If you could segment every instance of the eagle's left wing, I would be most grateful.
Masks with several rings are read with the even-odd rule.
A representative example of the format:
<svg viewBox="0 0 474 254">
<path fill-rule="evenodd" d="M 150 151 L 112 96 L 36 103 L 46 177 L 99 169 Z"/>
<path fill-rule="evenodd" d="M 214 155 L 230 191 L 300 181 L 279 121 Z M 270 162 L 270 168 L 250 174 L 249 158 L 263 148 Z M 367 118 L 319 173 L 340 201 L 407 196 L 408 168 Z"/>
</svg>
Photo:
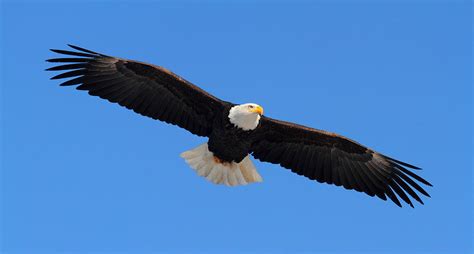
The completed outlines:
<svg viewBox="0 0 474 254">
<path fill-rule="evenodd" d="M 317 181 L 335 185 L 365 193 L 371 196 L 376 196 L 384 200 L 388 197 L 399 206 L 402 206 L 396 195 L 413 207 L 413 205 L 407 193 L 416 200 L 423 204 L 420 198 L 412 188 L 429 197 L 428 193 L 413 180 L 414 179 L 426 185 L 432 185 L 428 182 L 406 168 L 420 169 L 409 164 L 390 158 L 365 147 L 349 139 L 339 135 L 287 122 L 277 120 L 266 117 L 262 117 L 260 124 L 255 133 L 255 141 L 252 146 L 252 154 L 255 158 L 265 162 L 275 163 L 291 170 L 296 173 Z"/>
<path fill-rule="evenodd" d="M 109 56 L 75 46 L 68 45 L 77 51 L 56 50 L 51 51 L 68 56 L 68 57 L 48 59 L 49 62 L 61 64 L 47 69 L 49 71 L 67 71 L 51 78 L 54 79 L 72 78 L 62 83 L 61 86 L 79 85 L 77 90 L 86 90 L 90 95 L 102 98 L 125 107 L 145 116 L 179 126 L 199 136 L 208 136 L 212 131 L 214 117 L 219 116 L 229 103 L 222 101 L 163 67 L 136 61 Z"/>
</svg>

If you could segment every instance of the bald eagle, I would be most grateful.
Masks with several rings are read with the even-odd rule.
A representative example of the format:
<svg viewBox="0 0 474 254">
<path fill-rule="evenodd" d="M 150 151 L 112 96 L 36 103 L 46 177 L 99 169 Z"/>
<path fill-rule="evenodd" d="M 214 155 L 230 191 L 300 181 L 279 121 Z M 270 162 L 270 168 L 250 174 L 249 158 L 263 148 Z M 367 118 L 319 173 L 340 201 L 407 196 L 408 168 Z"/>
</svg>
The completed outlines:
<svg viewBox="0 0 474 254">
<path fill-rule="evenodd" d="M 400 198 L 413 207 L 410 196 L 423 205 L 423 202 L 414 189 L 429 198 L 429 194 L 417 183 L 432 186 L 429 182 L 408 169 L 421 169 L 415 166 L 386 156 L 345 137 L 336 134 L 270 118 L 263 115 L 263 108 L 255 103 L 235 104 L 218 99 L 190 82 L 162 67 L 136 61 L 114 57 L 91 51 L 77 46 L 69 45 L 73 50 L 51 50 L 66 57 L 50 59 L 46 61 L 61 64 L 47 69 L 49 71 L 68 71 L 50 78 L 55 79 L 72 78 L 62 83 L 61 86 L 79 85 L 75 89 L 88 91 L 90 95 L 97 96 L 130 109 L 142 115 L 184 128 L 193 134 L 208 138 L 208 142 L 181 154 L 181 156 L 197 174 L 216 184 L 234 186 L 263 181 L 249 157 L 251 155 L 260 161 L 278 164 L 297 174 L 322 183 L 331 184 L 375 196 L 383 200 L 391 199 L 396 205 L 401 206 Z"/>
</svg>

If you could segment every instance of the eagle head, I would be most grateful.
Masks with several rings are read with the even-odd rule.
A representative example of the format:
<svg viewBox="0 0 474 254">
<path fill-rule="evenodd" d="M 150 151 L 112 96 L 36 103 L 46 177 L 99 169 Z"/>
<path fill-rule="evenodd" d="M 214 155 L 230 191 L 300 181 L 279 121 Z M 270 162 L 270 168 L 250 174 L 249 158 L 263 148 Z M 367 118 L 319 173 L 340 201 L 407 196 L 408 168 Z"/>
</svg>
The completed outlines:
<svg viewBox="0 0 474 254">
<path fill-rule="evenodd" d="M 261 115 L 263 115 L 263 109 L 260 105 L 253 103 L 247 103 L 245 104 L 237 105 L 232 107 L 229 112 L 228 116 L 231 123 L 237 127 L 246 131 L 255 129 L 258 126 Z"/>
</svg>

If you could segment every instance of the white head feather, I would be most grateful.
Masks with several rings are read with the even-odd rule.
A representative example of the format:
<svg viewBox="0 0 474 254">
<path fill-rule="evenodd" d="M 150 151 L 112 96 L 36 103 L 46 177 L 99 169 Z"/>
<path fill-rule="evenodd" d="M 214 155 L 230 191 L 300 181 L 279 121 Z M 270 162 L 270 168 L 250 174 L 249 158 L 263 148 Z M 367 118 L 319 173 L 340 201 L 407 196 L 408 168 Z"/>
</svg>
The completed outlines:
<svg viewBox="0 0 474 254">
<path fill-rule="evenodd" d="M 231 123 L 237 127 L 246 131 L 255 129 L 258 126 L 260 118 L 263 113 L 263 108 L 257 104 L 251 103 L 244 104 L 238 105 L 231 108 L 228 116 Z"/>
</svg>

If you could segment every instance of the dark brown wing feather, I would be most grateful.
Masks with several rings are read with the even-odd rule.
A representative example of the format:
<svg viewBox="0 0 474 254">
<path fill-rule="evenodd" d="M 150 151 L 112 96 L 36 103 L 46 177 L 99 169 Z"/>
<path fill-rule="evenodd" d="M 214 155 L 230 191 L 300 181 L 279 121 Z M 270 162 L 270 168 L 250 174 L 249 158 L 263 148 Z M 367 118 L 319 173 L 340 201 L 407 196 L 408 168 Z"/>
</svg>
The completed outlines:
<svg viewBox="0 0 474 254">
<path fill-rule="evenodd" d="M 194 134 L 202 136 L 208 136 L 212 128 L 212 120 L 214 116 L 221 113 L 227 103 L 220 100 L 180 77 L 164 68 L 140 62 L 108 56 L 75 46 L 68 45 L 78 51 L 54 50 L 51 51 L 73 57 L 57 58 L 46 61 L 61 64 L 48 69 L 48 71 L 68 71 L 52 78 L 52 79 L 73 78 L 62 83 L 62 86 L 78 85 L 77 90 L 87 90 L 90 95 L 98 96 L 111 102 L 117 103 L 142 115 L 177 125 L 188 130 Z"/>
<path fill-rule="evenodd" d="M 409 196 L 423 204 L 420 198 L 413 189 L 429 197 L 428 193 L 413 180 L 431 186 L 431 184 L 419 176 L 405 168 L 420 169 L 414 166 L 388 157 L 373 151 L 345 137 L 335 134 L 265 117 L 261 117 L 260 124 L 255 133 L 255 141 L 252 146 L 252 156 L 262 161 L 278 164 L 298 174 L 323 183 L 333 184 L 365 193 L 371 196 L 376 196 L 384 200 L 388 197 L 399 206 L 401 206 L 398 197 L 413 207 Z"/>
</svg>

